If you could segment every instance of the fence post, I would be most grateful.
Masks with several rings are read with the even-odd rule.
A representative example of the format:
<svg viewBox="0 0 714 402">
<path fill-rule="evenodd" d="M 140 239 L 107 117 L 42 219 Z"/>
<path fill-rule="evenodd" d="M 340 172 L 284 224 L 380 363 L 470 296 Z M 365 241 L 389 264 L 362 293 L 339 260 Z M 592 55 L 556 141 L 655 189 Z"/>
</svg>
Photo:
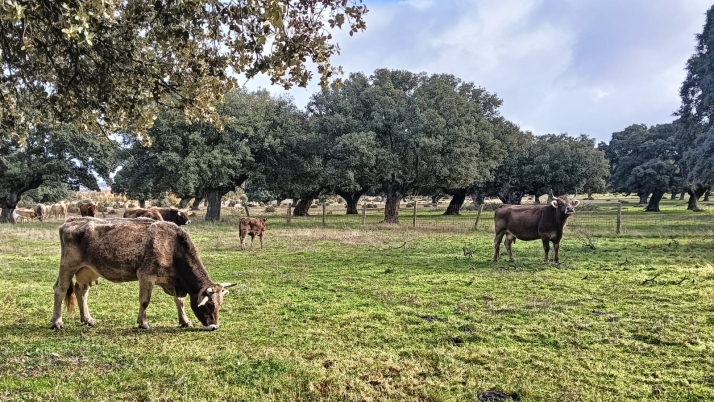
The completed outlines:
<svg viewBox="0 0 714 402">
<path fill-rule="evenodd" d="M 620 202 L 618 202 L 617 218 L 616 227 L 616 234 L 620 234 L 621 232 L 621 221 L 622 203 Z"/>
<path fill-rule="evenodd" d="M 292 207 L 292 203 L 288 203 L 287 212 L 287 224 L 290 224 L 291 222 L 291 218 L 292 210 L 291 212 Z"/>
<path fill-rule="evenodd" d="M 326 226 L 326 202 L 323 202 L 322 205 L 322 225 L 325 226 Z"/>
<path fill-rule="evenodd" d="M 475 221 L 474 228 L 476 231 L 478 228 L 478 226 L 483 209 L 483 204 L 479 204 L 477 216 Z"/>
<path fill-rule="evenodd" d="M 362 212 L 362 225 L 364 226 L 366 223 L 366 203 L 363 203 Z"/>
<path fill-rule="evenodd" d="M 249 209 L 247 204 L 245 205 L 244 206 L 244 207 L 247 217 L 250 217 Z"/>
<path fill-rule="evenodd" d="M 413 225 L 414 229 L 416 227 L 417 211 L 417 203 L 415 199 L 413 202 Z"/>
</svg>

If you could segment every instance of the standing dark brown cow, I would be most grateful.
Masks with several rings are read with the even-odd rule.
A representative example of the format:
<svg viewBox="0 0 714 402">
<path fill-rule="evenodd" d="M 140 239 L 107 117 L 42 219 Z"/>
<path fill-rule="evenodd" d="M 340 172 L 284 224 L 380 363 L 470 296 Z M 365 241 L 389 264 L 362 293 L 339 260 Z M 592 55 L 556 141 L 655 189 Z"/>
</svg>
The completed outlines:
<svg viewBox="0 0 714 402">
<path fill-rule="evenodd" d="M 190 218 L 189 216 L 193 213 L 185 209 L 167 208 L 150 208 L 157 211 L 161 214 L 164 221 L 172 222 L 180 226 L 183 225 L 187 225 L 191 224 Z"/>
<path fill-rule="evenodd" d="M 84 217 L 88 216 L 91 217 L 95 217 L 96 212 L 98 208 L 97 205 L 88 202 L 84 202 L 79 205 L 80 216 Z"/>
<path fill-rule="evenodd" d="M 219 325 L 219 311 L 229 287 L 236 285 L 231 283 L 214 283 L 210 278 L 188 234 L 173 223 L 146 219 L 122 219 L 70 218 L 60 227 L 61 257 L 58 278 L 54 286 L 54 313 L 52 319 L 52 329 L 63 329 L 61 304 L 64 299 L 69 312 L 79 303 L 81 323 L 91 326 L 97 324 L 88 311 L 87 299 L 90 286 L 101 277 L 113 282 L 139 281 L 139 296 L 140 306 L 137 322 L 142 329 L 149 329 L 146 313 L 154 286 L 160 286 L 168 294 L 174 296 L 180 327 L 192 326 L 184 310 L 184 299 L 188 294 L 192 311 L 207 330 L 216 330 Z"/>
<path fill-rule="evenodd" d="M 127 218 L 147 218 L 159 221 L 163 221 L 164 220 L 161 214 L 157 210 L 153 209 L 135 208 L 130 209 L 126 209 L 122 217 Z"/>
<path fill-rule="evenodd" d="M 39 203 L 34 207 L 34 211 L 36 215 L 40 222 L 43 222 L 46 216 L 48 211 L 46 206 L 43 204 Z"/>
<path fill-rule="evenodd" d="M 254 237 L 257 235 L 259 237 L 261 249 L 263 248 L 263 235 L 265 231 L 265 226 L 266 218 L 254 218 L 244 217 L 240 218 L 239 225 L 239 232 L 241 247 L 242 251 L 246 249 L 245 242 L 246 235 L 251 235 L 251 250 L 253 246 Z"/>
<path fill-rule="evenodd" d="M 500 244 L 505 235 L 505 244 L 511 262 L 515 262 L 511 248 L 516 239 L 527 241 L 541 239 L 543 243 L 543 248 L 545 253 L 544 262 L 549 263 L 550 242 L 553 242 L 555 263 L 560 263 L 559 254 L 559 244 L 562 237 L 567 218 L 575 212 L 575 207 L 580 204 L 578 200 L 572 200 L 566 196 L 562 196 L 544 206 L 530 205 L 526 206 L 514 205 L 501 205 L 495 213 L 495 236 L 494 245 L 495 249 L 493 260 L 498 261 L 500 254 Z"/>
</svg>

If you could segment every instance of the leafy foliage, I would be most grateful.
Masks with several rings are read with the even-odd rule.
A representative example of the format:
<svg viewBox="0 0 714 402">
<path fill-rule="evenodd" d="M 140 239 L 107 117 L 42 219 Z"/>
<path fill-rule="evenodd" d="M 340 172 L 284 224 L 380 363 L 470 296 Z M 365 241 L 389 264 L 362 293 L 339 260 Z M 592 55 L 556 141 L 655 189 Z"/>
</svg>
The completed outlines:
<svg viewBox="0 0 714 402">
<path fill-rule="evenodd" d="M 4 127 L 24 131 L 50 116 L 58 121 L 75 122 L 80 127 L 112 132 L 130 127 L 142 135 L 166 106 L 181 108 L 191 122 L 200 119 L 219 120 L 215 106 L 228 91 L 235 88 L 239 73 L 249 78 L 261 73 L 269 75 L 272 81 L 288 88 L 294 84 L 305 86 L 313 74 L 305 67 L 308 60 L 316 65 L 321 84 L 326 85 L 340 69 L 332 66 L 329 59 L 340 51 L 330 32 L 334 28 L 347 28 L 350 35 L 365 29 L 364 14 L 368 11 L 359 0 L 244 0 L 226 2 L 221 0 L 154 1 L 136 0 L 77 0 L 61 2 L 52 0 L 7 0 L 0 3 L 0 42 L 3 78 L 0 84 L 0 120 Z M 21 108 L 19 104 L 32 104 L 30 108 Z"/>
</svg>

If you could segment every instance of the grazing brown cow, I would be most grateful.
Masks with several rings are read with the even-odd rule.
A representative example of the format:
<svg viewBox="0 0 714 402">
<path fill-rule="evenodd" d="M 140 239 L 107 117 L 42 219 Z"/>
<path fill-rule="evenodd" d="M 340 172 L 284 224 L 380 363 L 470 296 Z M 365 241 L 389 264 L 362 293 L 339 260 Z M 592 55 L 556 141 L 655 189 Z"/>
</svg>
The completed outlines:
<svg viewBox="0 0 714 402">
<path fill-rule="evenodd" d="M 530 205 L 526 206 L 514 205 L 502 205 L 495 211 L 495 238 L 494 243 L 495 249 L 493 260 L 498 261 L 500 254 L 500 245 L 502 238 L 506 236 L 505 243 L 511 262 L 515 262 L 511 249 L 511 245 L 517 239 L 526 241 L 542 239 L 545 255 L 544 262 L 549 263 L 550 242 L 553 242 L 555 263 L 560 263 L 559 254 L 559 244 L 562 237 L 567 218 L 575 212 L 575 207 L 580 204 L 578 200 L 572 200 L 566 196 L 562 196 L 544 206 Z"/>
<path fill-rule="evenodd" d="M 172 222 L 180 226 L 183 225 L 187 225 L 191 224 L 190 217 L 193 213 L 193 212 L 186 209 L 166 208 L 157 208 L 153 207 L 150 209 L 158 211 L 161 215 L 164 221 Z"/>
<path fill-rule="evenodd" d="M 48 215 L 48 219 L 54 217 L 59 218 L 66 219 L 67 210 L 67 206 L 63 203 L 56 203 L 50 207 Z"/>
<path fill-rule="evenodd" d="M 18 208 L 14 210 L 17 217 L 16 220 L 18 218 L 24 221 L 27 220 L 31 221 L 36 217 L 36 213 L 32 210 L 27 209 L 23 208 Z"/>
<path fill-rule="evenodd" d="M 87 202 L 82 202 L 79 206 L 80 215 L 83 217 L 87 216 L 91 217 L 95 217 L 96 212 L 98 208 L 95 204 Z"/>
<path fill-rule="evenodd" d="M 133 209 L 128 209 L 124 212 L 123 217 L 126 218 L 138 218 L 142 217 L 151 219 L 159 221 L 163 221 L 164 220 L 161 215 L 157 210 L 153 209 L 135 208 L 131 208 Z"/>
<path fill-rule="evenodd" d="M 229 293 L 226 288 L 236 285 L 231 283 L 216 283 L 212 282 L 188 234 L 173 223 L 142 218 L 136 219 L 111 218 L 107 219 L 87 218 L 70 218 L 60 228 L 61 258 L 58 278 L 54 286 L 54 313 L 52 319 L 52 329 L 63 329 L 61 305 L 64 299 L 69 312 L 79 303 L 81 323 L 91 326 L 97 324 L 88 311 L 87 298 L 90 286 L 101 277 L 113 282 L 139 281 L 139 294 L 140 306 L 137 322 L 140 329 L 149 329 L 146 313 L 153 287 L 157 285 L 174 298 L 181 328 L 192 326 L 184 310 L 184 299 L 188 294 L 192 311 L 207 330 L 216 330 L 219 326 L 219 310 L 223 302 L 223 297 Z"/>
<path fill-rule="evenodd" d="M 47 207 L 43 204 L 39 203 L 34 207 L 34 211 L 36 215 L 40 222 L 43 222 L 44 220 L 47 215 Z"/>
<path fill-rule="evenodd" d="M 240 218 L 239 225 L 239 232 L 241 247 L 242 251 L 246 249 L 245 242 L 246 235 L 251 235 L 251 250 L 253 246 L 254 237 L 257 235 L 259 237 L 261 249 L 263 248 L 263 235 L 265 230 L 265 226 L 266 218 L 254 218 L 244 217 Z"/>
</svg>

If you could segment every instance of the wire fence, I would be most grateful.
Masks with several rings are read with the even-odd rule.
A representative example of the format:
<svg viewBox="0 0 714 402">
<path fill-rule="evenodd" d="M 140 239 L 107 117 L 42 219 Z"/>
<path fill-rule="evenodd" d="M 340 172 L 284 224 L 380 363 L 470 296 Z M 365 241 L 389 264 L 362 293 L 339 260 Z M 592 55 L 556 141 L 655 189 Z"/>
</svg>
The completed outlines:
<svg viewBox="0 0 714 402">
<path fill-rule="evenodd" d="M 687 210 L 685 206 L 660 206 L 661 212 L 645 212 L 643 205 L 613 203 L 604 204 L 583 204 L 567 221 L 567 231 L 584 231 L 596 234 L 655 234 L 666 235 L 696 233 L 714 233 L 714 214 L 711 209 L 696 211 Z M 283 205 L 276 207 L 229 208 L 222 208 L 221 221 L 238 223 L 240 217 L 246 216 L 266 218 L 271 226 L 286 228 L 326 228 L 377 229 L 395 226 L 382 224 L 384 217 L 384 205 L 368 208 L 363 204 L 358 207 L 358 214 L 347 214 L 345 204 L 315 205 L 308 210 L 308 216 L 294 216 L 291 206 Z M 421 230 L 468 231 L 494 232 L 494 212 L 498 204 L 485 204 L 481 211 L 474 205 L 464 206 L 458 215 L 445 215 L 446 205 L 420 204 L 402 203 L 399 210 L 399 227 Z"/>
</svg>

